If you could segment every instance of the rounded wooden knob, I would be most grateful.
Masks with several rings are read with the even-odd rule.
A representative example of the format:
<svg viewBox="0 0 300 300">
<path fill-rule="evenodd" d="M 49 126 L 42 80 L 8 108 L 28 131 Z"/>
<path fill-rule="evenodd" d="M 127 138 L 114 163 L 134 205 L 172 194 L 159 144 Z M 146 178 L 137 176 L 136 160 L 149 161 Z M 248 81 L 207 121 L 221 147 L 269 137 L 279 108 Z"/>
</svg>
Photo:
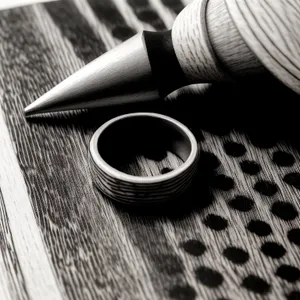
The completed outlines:
<svg viewBox="0 0 300 300">
<path fill-rule="evenodd" d="M 196 0 L 190 4 L 177 16 L 172 29 L 172 37 L 175 53 L 183 71 L 191 83 L 217 82 L 231 80 L 238 77 L 248 77 L 259 74 L 270 72 L 291 89 L 300 94 L 300 36 L 299 32 L 300 26 L 300 1 L 296 0 L 285 1 L 281 0 Z"/>
</svg>

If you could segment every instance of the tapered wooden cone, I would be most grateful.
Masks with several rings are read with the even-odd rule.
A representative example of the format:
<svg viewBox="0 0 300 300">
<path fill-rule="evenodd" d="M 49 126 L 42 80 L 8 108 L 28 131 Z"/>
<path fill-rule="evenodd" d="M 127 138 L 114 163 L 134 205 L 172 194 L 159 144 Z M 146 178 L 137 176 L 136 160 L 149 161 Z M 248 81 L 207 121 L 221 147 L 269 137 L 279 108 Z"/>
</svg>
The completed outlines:
<svg viewBox="0 0 300 300">
<path fill-rule="evenodd" d="M 28 106 L 24 110 L 26 116 L 42 113 L 69 110 L 108 106 L 145 101 L 151 101 L 159 98 L 159 94 L 152 79 L 152 73 L 146 47 L 143 40 L 144 38 L 143 34 L 138 34 L 119 45 L 88 64 L 66 79 Z"/>
</svg>

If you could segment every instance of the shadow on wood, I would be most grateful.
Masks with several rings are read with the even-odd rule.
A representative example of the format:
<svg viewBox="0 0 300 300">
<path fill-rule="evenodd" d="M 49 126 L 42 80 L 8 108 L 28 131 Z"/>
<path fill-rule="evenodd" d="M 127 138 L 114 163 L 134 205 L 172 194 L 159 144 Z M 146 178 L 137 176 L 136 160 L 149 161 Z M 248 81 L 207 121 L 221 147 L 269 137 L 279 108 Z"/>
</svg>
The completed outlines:
<svg viewBox="0 0 300 300">
<path fill-rule="evenodd" d="M 241 82 L 238 84 L 217 84 L 207 85 L 202 88 L 197 87 L 178 94 L 177 101 L 173 103 L 169 110 L 169 114 L 192 128 L 196 134 L 203 130 L 222 136 L 227 134 L 233 129 L 246 134 L 254 145 L 263 148 L 273 146 L 277 141 L 289 143 L 298 149 L 300 147 L 299 134 L 299 111 L 297 108 L 300 102 L 300 96 L 295 93 L 284 86 L 275 79 L 268 80 L 258 80 L 254 83 Z"/>
</svg>

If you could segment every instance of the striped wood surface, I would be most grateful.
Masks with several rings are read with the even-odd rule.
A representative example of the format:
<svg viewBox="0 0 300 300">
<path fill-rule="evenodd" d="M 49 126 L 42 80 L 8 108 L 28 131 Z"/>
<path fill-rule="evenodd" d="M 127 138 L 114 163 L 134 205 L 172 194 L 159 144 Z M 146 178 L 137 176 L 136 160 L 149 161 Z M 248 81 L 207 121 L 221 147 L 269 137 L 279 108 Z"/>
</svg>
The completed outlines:
<svg viewBox="0 0 300 300">
<path fill-rule="evenodd" d="M 205 113 L 210 121 L 217 120 L 221 123 L 212 134 L 198 125 L 199 116 L 193 119 L 194 129 L 204 153 L 197 184 L 183 200 L 184 207 L 170 206 L 161 210 L 141 212 L 116 206 L 93 187 L 88 168 L 88 144 L 93 133 L 103 122 L 119 112 L 84 112 L 26 121 L 22 113 L 24 107 L 77 69 L 142 29 L 162 30 L 171 27 L 176 15 L 190 0 L 61 0 L 56 2 L 32 5 L 0 12 L 0 266 L 0 300 L 123 299 L 212 299 L 280 299 L 299 294 L 299 240 L 295 235 L 299 229 L 299 194 L 298 173 L 300 164 L 298 153 L 290 146 L 282 144 L 260 145 L 250 141 L 243 133 L 225 131 L 225 120 L 235 120 L 237 115 L 228 107 L 233 116 L 228 116 L 224 105 L 217 111 L 215 104 L 192 94 L 191 99 L 206 102 Z M 268 239 L 282 245 L 287 253 L 276 259 L 261 252 L 261 247 Z M 163 161 L 147 160 L 143 174 L 156 174 L 164 167 L 174 167 L 175 161 Z M 262 169 L 255 177 L 248 175 L 256 169 L 247 160 L 256 161 Z M 280 200 L 285 200 L 295 209 L 284 208 L 275 210 Z M 217 99 L 224 97 L 223 89 L 218 89 L 211 94 Z M 271 226 L 273 235 L 269 235 L 267 225 L 257 225 L 256 220 L 264 221 Z M 191 112 L 182 110 L 185 115 L 182 121 L 191 122 Z M 230 202 L 237 195 L 248 196 L 246 200 Z M 245 252 L 233 252 L 232 246 L 242 248 Z M 254 96 L 256 92 L 251 89 L 246 95 Z M 285 157 L 283 153 L 289 152 L 293 159 Z M 266 180 L 272 184 L 255 185 Z M 174 109 L 173 115 L 179 117 L 179 110 Z M 203 91 L 209 91 L 209 86 L 202 86 Z M 207 184 L 213 193 L 206 192 Z M 246 110 L 257 115 L 257 110 Z M 245 117 L 243 109 L 238 115 Z M 283 111 L 287 117 L 291 110 Z M 235 105 L 234 111 L 243 106 Z"/>
</svg>

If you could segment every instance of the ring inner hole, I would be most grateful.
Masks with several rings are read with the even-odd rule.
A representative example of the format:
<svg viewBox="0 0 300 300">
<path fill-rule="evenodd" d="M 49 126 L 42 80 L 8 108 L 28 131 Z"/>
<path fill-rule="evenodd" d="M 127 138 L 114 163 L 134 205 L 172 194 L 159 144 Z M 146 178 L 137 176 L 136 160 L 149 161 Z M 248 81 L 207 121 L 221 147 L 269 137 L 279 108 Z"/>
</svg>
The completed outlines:
<svg viewBox="0 0 300 300">
<path fill-rule="evenodd" d="M 101 156 L 109 165 L 118 170 L 125 173 L 136 176 L 155 176 L 167 173 L 179 167 L 189 157 L 191 150 L 191 144 L 185 133 L 171 122 L 159 118 L 146 116 L 135 116 L 128 118 L 122 119 L 110 125 L 100 136 L 98 142 L 98 150 Z"/>
</svg>

